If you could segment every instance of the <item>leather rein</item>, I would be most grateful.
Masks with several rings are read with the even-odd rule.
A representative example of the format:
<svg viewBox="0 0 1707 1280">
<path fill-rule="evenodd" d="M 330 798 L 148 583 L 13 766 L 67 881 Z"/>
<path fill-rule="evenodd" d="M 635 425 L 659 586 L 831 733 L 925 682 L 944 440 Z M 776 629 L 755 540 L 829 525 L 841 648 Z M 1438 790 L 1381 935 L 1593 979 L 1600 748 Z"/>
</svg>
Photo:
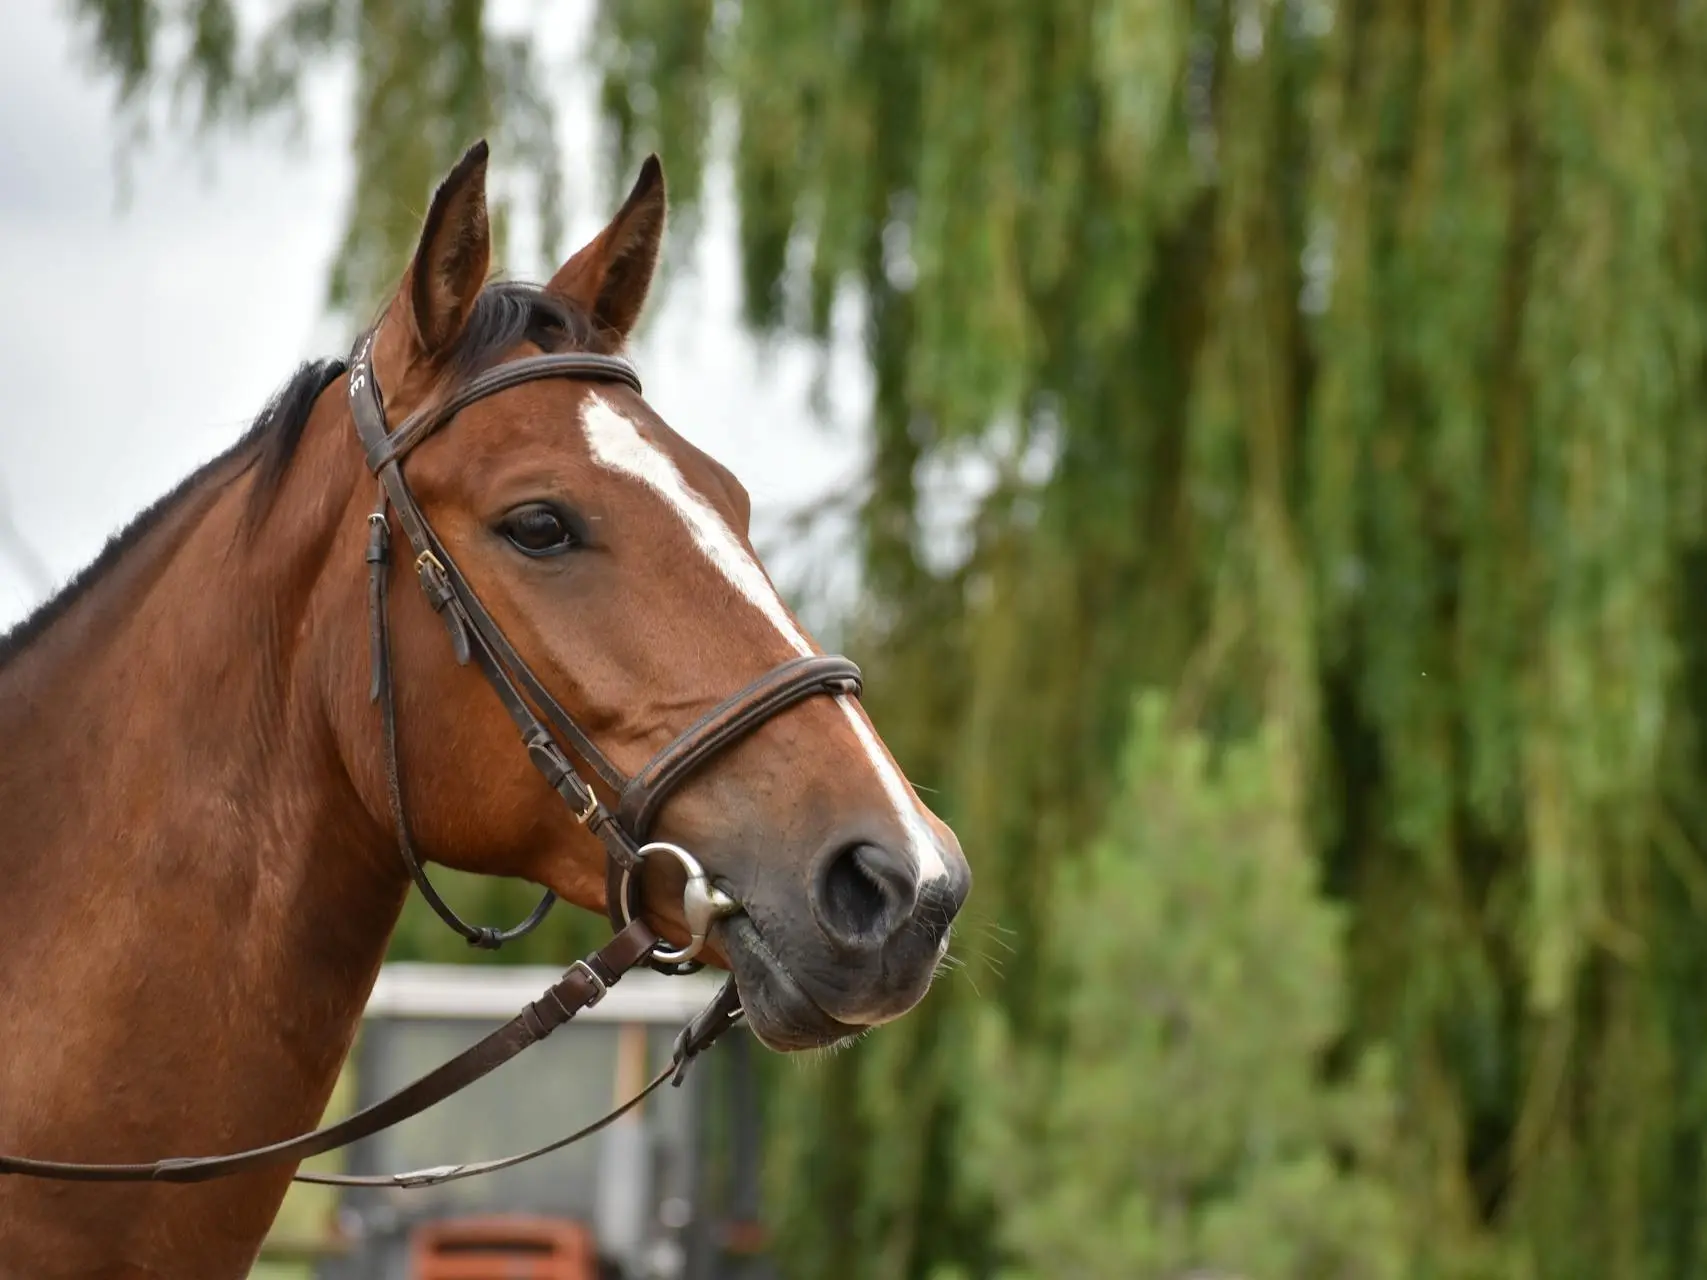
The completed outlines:
<svg viewBox="0 0 1707 1280">
<path fill-rule="evenodd" d="M 561 979 L 497 1030 L 418 1080 L 334 1124 L 267 1145 L 223 1155 L 167 1158 L 145 1163 L 81 1163 L 0 1155 L 0 1173 L 56 1180 L 110 1182 L 200 1182 L 303 1159 L 350 1145 L 421 1113 L 479 1080 L 595 1003 L 626 973 L 643 964 L 672 975 L 701 969 L 697 957 L 715 920 L 740 911 L 685 848 L 645 838 L 666 799 L 698 769 L 770 719 L 810 697 L 859 694 L 860 669 L 844 656 L 810 656 L 787 661 L 707 711 L 630 778 L 617 768 L 548 691 L 502 632 L 436 534 L 407 484 L 401 465 L 409 451 L 471 404 L 514 386 L 546 378 L 621 384 L 640 395 L 642 384 L 632 364 L 622 357 L 580 352 L 527 356 L 486 370 L 390 430 L 371 360 L 377 327 L 358 341 L 348 368 L 348 403 L 378 489 L 365 556 L 369 572 L 370 700 L 379 703 L 389 805 L 401 857 L 429 907 L 472 946 L 491 950 L 538 927 L 556 900 L 548 890 L 527 917 L 510 928 L 471 925 L 459 916 L 433 887 L 410 838 L 399 761 L 388 603 L 393 517 L 408 541 L 419 586 L 445 626 L 458 664 L 476 663 L 512 720 L 532 762 L 581 823 L 600 839 L 607 857 L 607 912 L 615 935 L 602 948 L 573 963 Z M 528 1161 L 592 1135 L 624 1115 L 667 1081 L 679 1085 L 690 1062 L 744 1015 L 733 977 L 677 1037 L 670 1062 L 634 1096 L 590 1125 L 526 1152 L 491 1160 L 372 1176 L 296 1173 L 295 1181 L 344 1186 L 423 1187 L 484 1174 Z M 642 919 L 638 870 L 654 854 L 676 861 L 686 874 L 683 903 L 690 941 L 670 949 Z M 616 807 L 577 769 L 577 761 L 595 776 Z"/>
</svg>

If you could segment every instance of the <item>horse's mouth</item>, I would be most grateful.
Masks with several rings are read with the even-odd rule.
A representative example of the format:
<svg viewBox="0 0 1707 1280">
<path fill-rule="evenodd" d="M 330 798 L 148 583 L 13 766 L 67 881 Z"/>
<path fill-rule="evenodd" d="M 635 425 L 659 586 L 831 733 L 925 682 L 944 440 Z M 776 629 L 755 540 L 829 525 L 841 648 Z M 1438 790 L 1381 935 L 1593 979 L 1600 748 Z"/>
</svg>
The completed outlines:
<svg viewBox="0 0 1707 1280">
<path fill-rule="evenodd" d="M 720 944 L 734 974 L 749 1025 L 763 1044 L 774 1051 L 787 1052 L 826 1047 L 858 1034 L 867 1028 L 845 1024 L 827 1013 L 806 994 L 766 942 L 745 912 L 725 917 L 718 926 Z"/>
</svg>

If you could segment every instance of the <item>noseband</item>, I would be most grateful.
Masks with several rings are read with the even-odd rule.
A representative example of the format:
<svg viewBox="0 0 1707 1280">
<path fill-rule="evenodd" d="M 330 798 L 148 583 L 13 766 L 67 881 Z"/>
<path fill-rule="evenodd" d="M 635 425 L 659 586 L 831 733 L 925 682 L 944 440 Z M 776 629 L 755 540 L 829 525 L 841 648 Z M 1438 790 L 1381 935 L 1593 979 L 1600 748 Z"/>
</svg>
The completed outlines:
<svg viewBox="0 0 1707 1280">
<path fill-rule="evenodd" d="M 388 431 L 383 399 L 371 364 L 375 329 L 360 340 L 350 362 L 348 401 L 369 466 L 379 481 L 368 546 L 372 683 L 369 696 L 381 705 L 389 803 L 403 860 L 425 900 L 446 923 L 475 947 L 495 948 L 538 927 L 556 898 L 548 890 L 525 920 L 508 929 L 469 925 L 435 891 L 412 844 L 404 806 L 396 739 L 396 709 L 391 666 L 387 595 L 390 559 L 390 512 L 394 512 L 414 554 L 414 567 L 427 600 L 446 626 L 457 662 L 475 661 L 517 728 L 530 759 L 578 820 L 600 839 L 606 852 L 606 907 L 613 929 L 620 930 L 640 916 L 639 866 L 651 852 L 666 853 L 682 864 L 689 877 L 690 941 L 674 951 L 659 945 L 647 959 L 653 968 L 672 973 L 692 972 L 711 919 L 738 909 L 732 899 L 710 885 L 694 858 L 679 846 L 644 842 L 667 797 L 709 760 L 785 710 L 812 696 L 858 694 L 860 669 L 844 656 L 810 656 L 787 661 L 707 711 L 630 778 L 614 765 L 537 678 L 491 616 L 426 519 L 402 472 L 404 456 L 465 408 L 493 394 L 536 380 L 561 379 L 621 384 L 640 395 L 642 386 L 633 365 L 621 357 L 581 352 L 529 356 L 491 368 Z M 609 791 L 615 802 L 614 812 L 575 767 L 578 758 Z"/>
<path fill-rule="evenodd" d="M 461 919 L 434 889 L 412 844 L 404 807 L 398 752 L 387 595 L 392 511 L 414 551 L 414 569 L 430 604 L 444 622 L 458 663 L 475 661 L 519 731 L 528 756 L 578 820 L 600 839 L 607 854 L 607 911 L 616 934 L 604 947 L 571 965 L 561 980 L 490 1035 L 406 1087 L 333 1125 L 257 1148 L 225 1154 L 115 1165 L 0 1155 L 0 1174 L 70 1181 L 189 1183 L 210 1180 L 339 1149 L 420 1113 L 483 1077 L 593 1004 L 625 973 L 644 962 L 665 973 L 692 972 L 713 922 L 740 909 L 685 848 L 645 838 L 667 798 L 710 759 L 780 713 L 812 696 L 858 694 L 860 669 L 843 656 L 810 656 L 788 661 L 709 709 L 630 778 L 617 769 L 540 682 L 486 610 L 416 502 L 401 469 L 406 454 L 465 407 L 508 388 L 547 378 L 622 384 L 640 394 L 639 376 L 624 358 L 588 353 L 547 354 L 507 362 L 475 377 L 390 431 L 371 362 L 374 330 L 358 342 L 349 367 L 348 403 L 379 490 L 367 542 L 372 699 L 380 704 L 389 804 L 403 861 L 428 904 L 474 947 L 495 948 L 536 928 L 556 899 L 548 891 L 524 921 L 508 929 L 474 926 Z M 690 1062 L 743 1015 L 732 976 L 714 1000 L 679 1035 L 669 1062 L 631 1099 L 579 1131 L 515 1156 L 388 1175 L 295 1174 L 296 1181 L 348 1186 L 423 1187 L 485 1174 L 542 1156 L 598 1132 L 669 1080 L 679 1084 Z M 671 858 L 687 873 L 682 900 L 690 941 L 669 950 L 641 917 L 640 868 L 653 854 Z M 578 759 L 614 799 L 615 811 L 577 769 Z"/>
</svg>

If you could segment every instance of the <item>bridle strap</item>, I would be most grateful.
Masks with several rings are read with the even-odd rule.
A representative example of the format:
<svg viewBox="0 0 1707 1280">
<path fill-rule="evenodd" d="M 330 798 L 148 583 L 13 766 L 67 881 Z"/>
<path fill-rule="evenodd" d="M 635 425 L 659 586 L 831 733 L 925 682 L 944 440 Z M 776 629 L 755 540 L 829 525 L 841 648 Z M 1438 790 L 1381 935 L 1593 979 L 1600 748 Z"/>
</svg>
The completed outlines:
<svg viewBox="0 0 1707 1280">
<path fill-rule="evenodd" d="M 620 381 L 639 389 L 638 374 L 621 358 L 582 353 L 530 357 L 493 368 L 469 381 L 442 402 L 414 413 L 397 432 L 388 432 L 382 397 L 371 363 L 374 333 L 369 331 L 358 344 L 350 365 L 348 401 L 370 464 L 378 460 L 379 495 L 369 521 L 371 696 L 381 704 L 387 772 L 388 801 L 402 860 L 430 909 L 471 945 L 492 950 L 537 928 L 556 900 L 547 890 L 524 921 L 507 929 L 473 925 L 462 919 L 435 889 L 414 847 L 406 820 L 397 755 L 388 621 L 389 511 L 394 511 L 415 553 L 415 568 L 425 595 L 446 626 L 458 663 L 475 660 L 518 730 L 530 759 L 584 825 L 600 838 L 610 860 L 630 869 L 637 864 L 637 848 L 583 779 L 515 684 L 520 683 L 587 764 L 617 793 L 627 780 L 557 705 L 503 635 L 434 534 L 401 473 L 400 459 L 408 449 L 473 401 L 529 380 L 545 377 L 583 377 Z"/>
<path fill-rule="evenodd" d="M 0 1173 L 72 1181 L 119 1182 L 150 1181 L 187 1183 L 204 1181 L 281 1163 L 296 1162 L 359 1141 L 425 1111 L 493 1071 L 598 1001 L 607 989 L 647 957 L 659 940 L 646 923 L 636 920 L 599 950 L 572 966 L 560 980 L 508 1022 L 454 1058 L 399 1091 L 333 1125 L 275 1143 L 225 1155 L 170 1158 L 147 1163 L 101 1164 L 46 1160 L 0 1155 Z M 673 1063 L 684 1064 L 733 1021 L 702 1018 L 694 1022 L 701 1035 L 680 1040 Z"/>
<path fill-rule="evenodd" d="M 638 394 L 644 390 L 635 367 L 622 357 L 587 352 L 569 352 L 531 356 L 494 366 L 459 386 L 446 399 L 417 411 L 396 429 L 370 442 L 364 437 L 369 470 L 377 472 L 388 463 L 402 458 L 424 439 L 466 407 L 493 394 L 532 381 L 555 377 L 625 384 Z"/>
<path fill-rule="evenodd" d="M 679 1086 L 692 1059 L 702 1052 L 743 1015 L 733 977 L 725 982 L 717 997 L 688 1024 L 677 1038 L 670 1061 L 640 1090 L 616 1108 L 578 1130 L 521 1153 L 488 1160 L 379 1175 L 359 1175 L 300 1172 L 293 1179 L 298 1182 L 347 1187 L 381 1187 L 415 1189 L 478 1176 L 519 1165 L 566 1147 L 597 1133 L 630 1111 L 668 1081 Z"/>
<path fill-rule="evenodd" d="M 713 708 L 658 752 L 619 792 L 618 818 L 609 825 L 644 842 L 664 800 L 710 758 L 781 711 L 813 695 L 858 693 L 862 676 L 856 664 L 841 656 L 810 656 L 784 663 Z M 613 929 L 639 916 L 640 881 L 617 857 L 610 857 L 606 866 L 606 911 Z M 690 972 L 697 966 L 669 965 L 655 962 L 653 967 L 666 972 Z"/>
<path fill-rule="evenodd" d="M 457 914 L 436 890 L 415 850 L 404 803 L 402 775 L 397 742 L 396 703 L 390 658 L 389 615 L 386 585 L 389 569 L 389 530 L 382 500 L 369 519 L 369 601 L 372 669 L 370 697 L 380 704 L 388 805 L 400 853 L 413 882 L 433 911 L 472 946 L 492 950 L 535 929 L 555 903 L 555 894 L 547 891 L 524 920 L 508 929 L 470 925 Z M 502 672 L 488 672 L 489 680 L 502 681 Z"/>
<path fill-rule="evenodd" d="M 446 553 L 429 550 L 417 557 L 417 571 L 429 602 L 446 624 L 459 662 L 475 661 L 517 729 L 530 760 L 581 823 L 600 839 L 607 856 L 607 888 L 639 863 L 638 846 L 561 749 L 552 729 L 569 728 L 568 739 L 595 765 L 597 773 L 619 794 L 627 779 L 597 751 L 543 688 L 497 627 Z M 556 898 L 547 891 L 525 921 L 506 930 L 468 924 L 437 894 L 413 849 L 402 815 L 401 791 L 392 782 L 393 818 L 404 863 L 432 910 L 472 945 L 492 950 L 536 928 Z M 615 929 L 622 927 L 620 904 L 607 899 L 607 913 Z M 388 782 L 396 777 L 394 740 L 387 736 Z M 532 706 L 541 705 L 552 721 L 549 729 L 535 713 Z M 388 683 L 381 696 L 382 707 L 390 708 L 394 702 Z M 516 688 L 518 682 L 532 694 L 532 701 Z M 372 522 L 375 529 L 385 529 L 383 519 Z"/>
<path fill-rule="evenodd" d="M 861 673 L 857 665 L 845 657 L 813 655 L 783 663 L 705 713 L 662 750 L 629 781 L 620 796 L 618 816 L 625 827 L 643 840 L 664 801 L 701 765 L 778 714 L 800 702 L 817 695 L 857 695 L 861 688 Z"/>
<path fill-rule="evenodd" d="M 508 690 L 519 697 L 515 685 L 525 692 L 530 705 L 543 711 L 555 735 L 568 741 L 572 750 L 616 793 L 628 783 L 626 777 L 573 721 L 539 681 L 493 619 L 447 551 L 421 519 L 413 496 L 402 482 L 396 462 L 382 470 L 381 479 L 388 499 L 401 515 L 406 509 L 414 514 L 414 523 L 425 531 L 423 543 L 417 545 L 416 568 L 426 595 L 447 626 L 461 663 L 483 654 L 513 682 Z M 539 721 L 530 712 L 524 728 L 524 738 Z"/>
</svg>

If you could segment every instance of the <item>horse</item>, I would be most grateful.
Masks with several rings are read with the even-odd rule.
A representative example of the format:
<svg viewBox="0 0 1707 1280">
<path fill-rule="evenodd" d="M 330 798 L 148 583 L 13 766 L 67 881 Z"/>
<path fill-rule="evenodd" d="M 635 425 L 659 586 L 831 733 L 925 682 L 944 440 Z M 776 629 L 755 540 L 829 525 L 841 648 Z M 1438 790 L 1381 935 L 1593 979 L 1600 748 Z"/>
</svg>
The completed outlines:
<svg viewBox="0 0 1707 1280">
<path fill-rule="evenodd" d="M 420 861 L 534 884 L 588 911 L 613 908 L 604 844 L 583 818 L 617 803 L 600 772 L 584 813 L 563 805 L 564 785 L 516 743 L 514 718 L 548 697 L 586 733 L 585 750 L 630 775 L 769 671 L 827 658 L 781 598 L 750 544 L 748 496 L 733 473 L 662 422 L 626 376 L 501 379 L 510 364 L 570 352 L 595 371 L 620 357 L 650 289 L 667 217 L 662 166 L 650 156 L 614 218 L 541 286 L 492 280 L 485 143 L 476 144 L 437 186 L 413 256 L 356 360 L 303 364 L 240 440 L 139 516 L 59 594 L 0 641 L 0 1025 L 0 1153 L 109 1163 L 219 1153 L 282 1140 L 322 1115 Z M 741 725 L 657 806 L 656 835 L 695 852 L 726 903 L 701 956 L 731 974 L 753 1033 L 776 1052 L 830 1046 L 908 1012 L 928 989 L 972 880 L 954 833 L 921 803 L 847 684 L 818 688 Z M 0 1176 L 0 1274 L 24 1277 L 239 1277 L 251 1266 L 294 1172 L 288 1164 L 192 1185 L 69 1183 Z M 391 530 L 398 513 L 379 503 L 350 404 L 371 377 L 384 422 L 448 417 L 398 463 L 421 514 L 540 685 L 519 710 L 498 696 L 427 592 L 394 594 L 383 656 L 370 646 L 373 568 L 407 576 L 432 566 Z M 683 955 L 689 929 L 670 867 L 650 859 L 635 880 L 635 910 Z M 373 697 L 382 657 L 396 717 L 383 734 Z M 457 393 L 484 376 L 489 394 L 465 404 Z"/>
</svg>

